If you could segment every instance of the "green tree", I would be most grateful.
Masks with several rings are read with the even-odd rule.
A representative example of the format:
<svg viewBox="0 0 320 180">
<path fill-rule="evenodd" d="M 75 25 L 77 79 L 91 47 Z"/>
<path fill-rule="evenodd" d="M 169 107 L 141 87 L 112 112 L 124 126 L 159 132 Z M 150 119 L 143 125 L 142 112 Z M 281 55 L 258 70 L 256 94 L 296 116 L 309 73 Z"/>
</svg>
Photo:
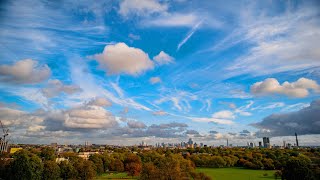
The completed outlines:
<svg viewBox="0 0 320 180">
<path fill-rule="evenodd" d="M 56 159 L 55 150 L 53 148 L 49 147 L 44 147 L 41 151 L 40 155 L 43 160 L 54 160 Z"/>
<path fill-rule="evenodd" d="M 79 160 L 76 164 L 74 164 L 76 169 L 77 169 L 78 174 L 78 178 L 82 180 L 88 180 L 93 179 L 96 175 L 96 171 L 95 171 L 93 162 L 88 160 L 81 160 L 83 159 Z"/>
<path fill-rule="evenodd" d="M 44 162 L 43 175 L 43 180 L 54 180 L 59 179 L 60 175 L 60 169 L 56 162 L 54 161 L 49 160 Z"/>
<path fill-rule="evenodd" d="M 60 171 L 60 177 L 65 180 L 70 179 L 75 179 L 77 176 L 77 172 L 73 165 L 69 162 L 67 161 L 63 161 L 59 163 Z"/>
<path fill-rule="evenodd" d="M 36 180 L 40 180 L 42 176 L 43 166 L 43 165 L 40 158 L 39 157 L 24 150 L 23 150 L 16 152 L 13 157 L 15 159 L 11 162 L 10 167 L 10 179 L 25 180 L 31 180 L 29 179 Z"/>
<path fill-rule="evenodd" d="M 311 160 L 307 157 L 303 155 L 298 155 L 300 156 L 289 158 L 284 167 L 282 173 L 282 177 L 289 180 L 307 180 L 312 179 L 312 173 L 310 169 L 311 164 Z"/>
<path fill-rule="evenodd" d="M 124 165 L 122 161 L 118 159 L 113 159 L 110 164 L 110 170 L 112 171 L 123 172 L 124 170 Z"/>
<path fill-rule="evenodd" d="M 90 156 L 89 159 L 89 160 L 93 162 L 95 166 L 95 169 L 98 175 L 102 175 L 100 174 L 104 173 L 104 167 L 103 163 L 102 156 L 98 154 L 94 154 Z"/>
</svg>

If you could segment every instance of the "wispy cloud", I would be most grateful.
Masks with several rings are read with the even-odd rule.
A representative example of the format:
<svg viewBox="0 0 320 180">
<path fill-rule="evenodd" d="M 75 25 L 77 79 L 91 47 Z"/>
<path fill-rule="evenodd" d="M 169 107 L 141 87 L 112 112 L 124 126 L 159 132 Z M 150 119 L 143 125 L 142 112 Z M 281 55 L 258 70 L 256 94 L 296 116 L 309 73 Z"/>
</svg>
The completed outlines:
<svg viewBox="0 0 320 180">
<path fill-rule="evenodd" d="M 188 33 L 184 39 L 179 43 L 177 47 L 177 51 L 179 51 L 182 46 L 188 41 L 197 30 L 200 26 L 202 24 L 203 20 L 201 20 L 201 21 L 194 25 L 190 31 Z"/>
</svg>

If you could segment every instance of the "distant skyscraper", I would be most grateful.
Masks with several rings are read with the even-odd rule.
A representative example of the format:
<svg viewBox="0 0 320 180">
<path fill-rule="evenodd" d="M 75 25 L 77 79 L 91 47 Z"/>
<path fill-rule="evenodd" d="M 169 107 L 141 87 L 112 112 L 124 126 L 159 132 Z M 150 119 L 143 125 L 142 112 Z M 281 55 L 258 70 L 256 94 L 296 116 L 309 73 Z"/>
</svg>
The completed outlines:
<svg viewBox="0 0 320 180">
<path fill-rule="evenodd" d="M 262 148 L 262 143 L 263 142 L 259 141 L 259 148 Z"/>
<path fill-rule="evenodd" d="M 189 138 L 188 144 L 191 145 L 193 145 L 193 142 L 191 138 Z"/>
<path fill-rule="evenodd" d="M 227 148 L 229 146 L 228 142 L 228 138 L 227 141 Z"/>
<path fill-rule="evenodd" d="M 250 142 L 250 147 L 253 148 L 254 147 L 254 143 L 252 142 Z"/>
<path fill-rule="evenodd" d="M 298 133 L 295 133 L 296 141 L 296 146 L 299 147 L 298 139 L 297 134 Z"/>
<path fill-rule="evenodd" d="M 263 144 L 264 148 L 269 148 L 270 146 L 270 144 L 269 137 L 263 137 Z"/>
</svg>

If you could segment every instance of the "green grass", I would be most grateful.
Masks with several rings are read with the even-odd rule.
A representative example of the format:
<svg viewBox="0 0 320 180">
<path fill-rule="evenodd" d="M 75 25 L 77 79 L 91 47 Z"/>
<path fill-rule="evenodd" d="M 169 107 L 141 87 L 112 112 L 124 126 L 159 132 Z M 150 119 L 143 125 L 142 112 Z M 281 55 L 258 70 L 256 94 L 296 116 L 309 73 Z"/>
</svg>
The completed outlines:
<svg viewBox="0 0 320 180">
<path fill-rule="evenodd" d="M 121 172 L 123 173 L 111 172 L 109 173 L 105 173 L 100 176 L 97 176 L 96 179 L 99 180 L 114 179 L 112 180 L 121 179 L 137 179 L 134 177 L 128 176 L 127 173 Z"/>
<path fill-rule="evenodd" d="M 274 175 L 275 171 L 271 170 L 254 170 L 239 168 L 196 168 L 197 173 L 198 172 L 202 172 L 211 177 L 212 177 L 213 180 L 261 180 L 265 179 L 266 180 L 270 179 L 274 179 Z M 267 174 L 267 176 L 264 176 L 264 174 Z"/>
</svg>

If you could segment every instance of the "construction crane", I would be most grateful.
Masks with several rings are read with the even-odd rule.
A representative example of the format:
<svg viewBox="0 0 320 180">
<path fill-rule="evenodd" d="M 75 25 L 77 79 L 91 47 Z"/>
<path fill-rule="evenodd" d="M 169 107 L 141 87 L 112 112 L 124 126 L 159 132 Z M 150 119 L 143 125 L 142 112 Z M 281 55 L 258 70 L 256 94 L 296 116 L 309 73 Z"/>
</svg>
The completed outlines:
<svg viewBox="0 0 320 180">
<path fill-rule="evenodd" d="M 2 135 L 0 138 L 0 153 L 5 152 L 7 152 L 9 144 L 7 139 L 6 141 L 6 138 L 9 134 L 8 135 L 9 129 L 6 129 L 4 125 L 0 119 L 0 123 L 3 134 Z"/>
</svg>

